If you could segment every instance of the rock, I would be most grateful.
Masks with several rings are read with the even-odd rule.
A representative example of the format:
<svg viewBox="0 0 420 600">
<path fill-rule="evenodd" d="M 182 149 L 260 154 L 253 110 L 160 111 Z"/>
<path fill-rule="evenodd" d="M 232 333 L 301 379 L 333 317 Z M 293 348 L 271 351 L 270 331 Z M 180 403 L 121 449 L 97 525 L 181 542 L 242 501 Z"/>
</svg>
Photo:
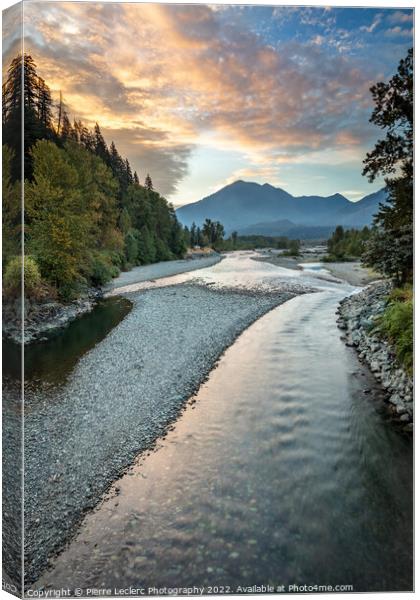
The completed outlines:
<svg viewBox="0 0 420 600">
<path fill-rule="evenodd" d="M 412 413 L 413 389 L 412 382 L 410 378 L 397 362 L 395 351 L 386 340 L 381 338 L 381 334 L 376 325 L 377 318 L 382 314 L 387 305 L 387 297 L 393 287 L 389 281 L 378 281 L 366 287 L 360 292 L 342 300 L 338 305 L 337 327 L 346 333 L 341 337 L 348 347 L 354 347 L 360 360 L 368 365 L 377 381 L 386 392 L 384 399 L 403 422 L 410 421 Z M 369 394 L 370 390 L 365 389 L 362 393 Z"/>
</svg>

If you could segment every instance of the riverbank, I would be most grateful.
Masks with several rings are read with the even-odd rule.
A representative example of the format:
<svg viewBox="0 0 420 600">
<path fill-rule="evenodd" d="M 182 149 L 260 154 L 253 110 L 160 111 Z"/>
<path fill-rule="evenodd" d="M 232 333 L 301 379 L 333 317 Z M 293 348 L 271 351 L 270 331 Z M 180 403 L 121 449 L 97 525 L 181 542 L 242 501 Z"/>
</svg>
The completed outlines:
<svg viewBox="0 0 420 600">
<path fill-rule="evenodd" d="M 22 343 L 27 344 L 36 341 L 44 341 L 51 334 L 65 327 L 82 315 L 91 312 L 105 293 L 127 285 L 179 274 L 212 266 L 222 259 L 221 255 L 215 253 L 210 255 L 192 255 L 187 259 L 162 262 L 136 267 L 129 271 L 122 273 L 106 285 L 99 289 L 92 288 L 82 297 L 76 300 L 65 304 L 57 301 L 47 300 L 40 302 L 34 302 L 27 300 L 24 307 L 24 326 L 23 337 L 21 325 L 22 310 L 20 298 L 12 303 L 3 302 L 3 318 L 2 325 L 4 338 L 9 339 L 18 344 Z"/>
<path fill-rule="evenodd" d="M 377 380 L 386 392 L 385 400 L 389 411 L 398 422 L 402 424 L 405 431 L 409 432 L 413 430 L 413 381 L 396 359 L 394 348 L 375 330 L 375 320 L 384 312 L 386 305 L 386 299 L 391 290 L 391 283 L 384 281 L 371 284 L 359 293 L 346 298 L 339 303 L 338 314 L 338 327 L 344 331 L 344 337 L 347 345 L 355 348 L 360 359 L 367 364 Z M 365 393 L 369 394 L 372 390 L 366 389 Z"/>
<path fill-rule="evenodd" d="M 230 346 L 164 439 L 158 441 L 155 452 L 141 454 L 123 477 L 117 480 L 95 510 L 86 515 L 76 535 L 32 588 L 53 594 L 62 587 L 85 598 L 93 588 L 132 589 L 132 593 L 151 595 L 148 588 L 202 586 L 206 591 L 222 584 L 234 591 L 261 581 L 290 585 L 318 581 L 335 585 L 350 582 L 354 592 L 412 590 L 412 440 L 387 422 L 381 390 L 367 367 L 358 361 L 356 353 L 341 341 L 335 315 L 338 300 L 347 292 L 332 287 L 330 291 L 300 295 L 273 310 L 253 324 Z M 253 261 L 246 261 L 246 267 L 268 271 L 281 269 Z M 213 270 L 228 267 L 229 257 Z M 368 387 L 373 391 L 369 397 L 362 392 Z"/>
<path fill-rule="evenodd" d="M 286 292 L 279 286 L 272 292 L 212 289 L 205 285 L 180 284 L 127 295 L 133 303 L 133 308 L 123 321 L 99 344 L 82 357 L 64 386 L 48 388 L 31 388 L 26 395 L 25 442 L 25 513 L 27 582 L 33 581 L 46 566 L 49 557 L 59 550 L 75 530 L 85 512 L 95 506 L 105 491 L 141 451 L 148 450 L 178 416 L 186 402 L 206 378 L 220 356 L 244 329 L 273 308 L 304 291 L 304 287 L 296 285 L 293 293 L 289 284 Z"/>
<path fill-rule="evenodd" d="M 360 287 L 364 286 L 378 279 L 379 275 L 363 267 L 360 262 L 321 262 L 322 268 L 330 273 L 333 277 L 346 282 L 353 286 Z M 273 253 L 259 258 L 259 260 L 289 269 L 302 270 L 305 264 L 309 265 L 321 260 L 325 253 L 321 254 L 305 253 L 301 256 L 296 258 Z"/>
</svg>

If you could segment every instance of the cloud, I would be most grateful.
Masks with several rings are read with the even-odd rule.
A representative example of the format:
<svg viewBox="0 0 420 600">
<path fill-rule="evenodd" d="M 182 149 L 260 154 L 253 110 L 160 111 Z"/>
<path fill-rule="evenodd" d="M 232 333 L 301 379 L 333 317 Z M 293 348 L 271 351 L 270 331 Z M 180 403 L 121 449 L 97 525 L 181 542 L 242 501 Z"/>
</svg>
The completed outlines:
<svg viewBox="0 0 420 600">
<path fill-rule="evenodd" d="M 389 29 L 385 31 L 385 36 L 390 37 L 407 37 L 412 38 L 413 36 L 413 29 L 404 29 L 399 26 L 395 26 L 395 27 Z"/>
<path fill-rule="evenodd" d="M 379 14 L 375 15 L 374 19 L 370 25 L 368 26 L 362 26 L 361 25 L 360 30 L 364 32 L 371 33 L 376 29 L 381 22 L 382 18 L 382 13 L 377 13 Z"/>
<path fill-rule="evenodd" d="M 413 11 L 414 10 L 410 9 L 403 12 L 404 11 L 399 11 L 393 12 L 389 15 L 387 20 L 391 23 L 399 24 L 408 23 L 412 23 L 413 21 Z"/>
<path fill-rule="evenodd" d="M 204 139 L 216 149 L 242 151 L 268 176 L 274 177 L 279 164 L 341 150 L 344 145 L 352 155 L 372 134 L 372 127 L 367 125 L 370 109 L 370 88 L 377 75 L 368 64 L 360 64 L 350 57 L 346 49 L 348 33 L 343 30 L 337 38 L 336 52 L 322 45 L 323 37 L 319 33 L 303 41 L 279 39 L 276 44 L 258 35 L 240 21 L 229 18 L 229 12 L 202 5 L 127 4 L 37 2 L 25 4 L 26 47 L 34 56 L 40 73 L 50 85 L 56 97 L 61 89 L 72 116 L 83 119 L 89 126 L 99 122 L 109 143 L 113 138 L 121 153 L 127 156 L 141 177 L 149 170 L 157 188 L 169 196 L 174 193 L 187 172 L 190 153 Z M 293 14 L 308 26 L 335 22 L 333 11 L 309 9 L 285 12 L 280 6 L 277 13 L 282 17 Z M 373 31 L 379 20 L 368 27 Z"/>
</svg>

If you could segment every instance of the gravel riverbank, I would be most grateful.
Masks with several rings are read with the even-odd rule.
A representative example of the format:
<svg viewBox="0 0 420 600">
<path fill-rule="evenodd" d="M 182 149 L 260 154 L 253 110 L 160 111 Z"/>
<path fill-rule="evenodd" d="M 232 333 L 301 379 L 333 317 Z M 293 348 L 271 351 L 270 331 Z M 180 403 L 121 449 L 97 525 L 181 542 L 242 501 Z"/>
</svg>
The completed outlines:
<svg viewBox="0 0 420 600">
<path fill-rule="evenodd" d="M 403 426 L 406 431 L 413 431 L 413 382 L 396 360 L 395 353 L 389 343 L 377 334 L 374 329 L 375 319 L 382 314 L 386 306 L 386 297 L 392 288 L 389 282 L 381 281 L 370 285 L 357 294 L 351 295 L 340 302 L 338 310 L 338 327 L 343 330 L 347 345 L 355 348 L 361 360 L 367 364 L 385 391 L 389 410 L 392 414 Z M 370 389 L 365 391 L 370 394 Z"/>
<path fill-rule="evenodd" d="M 123 272 L 117 277 L 108 283 L 104 288 L 104 292 L 106 292 L 137 283 L 175 275 L 213 266 L 219 262 L 222 258 L 221 254 L 214 253 L 207 256 L 182 260 L 177 260 L 161 262 L 153 264 L 136 267 L 127 272 Z"/>
<path fill-rule="evenodd" d="M 325 255 L 315 255 L 311 253 L 305 253 L 300 257 L 296 258 L 284 256 L 281 254 L 270 253 L 259 257 L 258 260 L 286 268 L 297 270 L 302 270 L 305 263 L 309 265 L 314 263 L 319 262 L 324 270 L 329 272 L 333 277 L 346 282 L 353 286 L 359 287 L 364 286 L 378 279 L 378 275 L 363 267 L 360 262 L 322 262 L 321 259 Z"/>
<path fill-rule="evenodd" d="M 123 272 L 101 289 L 90 288 L 84 296 L 66 304 L 57 301 L 47 300 L 40 302 L 31 302 L 26 300 L 24 308 L 24 327 L 23 342 L 27 344 L 37 340 L 41 341 L 53 331 L 61 329 L 77 318 L 92 311 L 103 294 L 112 290 L 132 284 L 188 272 L 212 266 L 223 258 L 220 254 L 214 253 L 207 256 L 180 260 L 167 261 L 136 267 L 127 272 Z M 20 300 L 10 303 L 4 303 L 2 327 L 4 337 L 20 344 L 22 340 L 22 333 L 21 324 L 22 310 Z"/>
<path fill-rule="evenodd" d="M 123 471 L 140 451 L 148 449 L 181 411 L 186 401 L 198 388 L 223 352 L 245 328 L 268 311 L 303 291 L 302 287 L 271 292 L 216 290 L 204 285 L 181 284 L 129 295 L 134 304 L 132 311 L 104 340 L 81 358 L 65 386 L 48 389 L 35 387 L 27 391 L 25 429 L 25 514 L 27 583 L 33 582 L 47 564 L 48 558 L 60 549 L 75 529 L 85 511 L 94 506 L 108 487 Z"/>
</svg>

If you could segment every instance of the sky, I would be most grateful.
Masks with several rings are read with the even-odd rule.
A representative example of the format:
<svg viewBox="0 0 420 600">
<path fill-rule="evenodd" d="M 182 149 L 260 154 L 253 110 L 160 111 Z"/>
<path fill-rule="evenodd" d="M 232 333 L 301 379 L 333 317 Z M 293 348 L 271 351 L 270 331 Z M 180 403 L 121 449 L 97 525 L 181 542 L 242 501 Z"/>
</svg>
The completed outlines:
<svg viewBox="0 0 420 600">
<path fill-rule="evenodd" d="M 201 5 L 181 5 L 79 2 L 24 2 L 24 45 L 57 100 L 61 90 L 70 116 L 92 126 L 98 121 L 108 144 L 113 140 L 122 155 L 127 157 L 141 179 L 150 172 L 155 188 L 176 206 L 199 200 L 237 179 L 273 184 L 295 195 L 330 195 L 338 192 L 354 201 L 382 187 L 381 179 L 371 184 L 361 175 L 363 159 L 382 132 L 368 121 L 374 106 L 369 88 L 378 81 L 387 81 L 396 71 L 399 61 L 413 44 L 413 9 Z M 4 68 L 19 51 L 18 11 L 12 8 L 3 15 L 3 42 Z"/>
</svg>

